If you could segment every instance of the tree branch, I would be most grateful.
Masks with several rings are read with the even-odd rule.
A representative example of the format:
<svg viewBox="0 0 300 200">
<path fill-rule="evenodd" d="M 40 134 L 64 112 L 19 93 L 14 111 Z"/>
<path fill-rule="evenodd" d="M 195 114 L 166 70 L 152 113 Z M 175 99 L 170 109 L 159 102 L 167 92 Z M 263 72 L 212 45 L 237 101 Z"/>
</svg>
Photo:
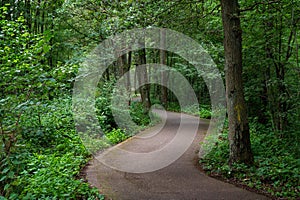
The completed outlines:
<svg viewBox="0 0 300 200">
<path fill-rule="evenodd" d="M 257 6 L 262 5 L 269 5 L 273 4 L 280 3 L 280 0 L 274 0 L 276 1 L 262 2 L 257 2 L 251 6 L 243 9 L 240 9 L 240 12 L 244 12 L 254 10 Z"/>
<path fill-rule="evenodd" d="M 292 47 L 295 41 L 296 39 L 297 41 L 296 35 L 296 31 L 297 25 L 300 20 L 300 16 L 297 20 L 294 21 L 294 17 L 292 14 L 292 26 L 289 37 L 288 42 L 288 48 L 286 54 L 285 62 L 287 62 L 289 59 L 291 57 L 293 48 Z M 294 40 L 293 37 L 293 35 L 294 36 Z M 292 40 L 293 39 L 293 42 Z"/>
<path fill-rule="evenodd" d="M 161 12 L 155 15 L 154 18 L 157 18 L 164 13 L 167 12 L 167 14 L 171 12 L 173 10 L 171 10 L 172 8 L 181 4 L 186 4 L 197 3 L 201 3 L 199 2 L 203 3 L 204 2 L 203 0 L 199 0 L 191 1 L 184 2 L 181 0 L 179 0 L 175 2 L 171 5 Z"/>
<path fill-rule="evenodd" d="M 74 26 L 68 22 L 67 21 L 66 19 L 65 23 L 72 29 L 76 32 L 80 34 L 85 38 L 87 38 L 97 42 L 101 42 L 102 39 L 103 40 L 102 36 L 100 35 L 101 40 L 96 39 L 96 38 L 88 36 L 87 34 L 82 32 L 79 30 Z"/>
</svg>

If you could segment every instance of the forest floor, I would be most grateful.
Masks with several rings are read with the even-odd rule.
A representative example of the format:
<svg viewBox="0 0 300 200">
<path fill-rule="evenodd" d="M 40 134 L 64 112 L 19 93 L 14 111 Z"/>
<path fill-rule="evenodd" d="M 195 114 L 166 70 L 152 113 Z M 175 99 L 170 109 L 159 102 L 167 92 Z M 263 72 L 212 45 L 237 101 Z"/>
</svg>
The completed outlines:
<svg viewBox="0 0 300 200">
<path fill-rule="evenodd" d="M 198 132 L 192 144 L 182 156 L 170 165 L 166 167 L 156 171 L 144 173 L 128 173 L 115 170 L 101 163 L 96 157 L 103 155 L 104 151 L 95 156 L 86 167 L 84 171 L 87 181 L 93 186 L 97 187 L 101 193 L 105 195 L 107 199 L 119 200 L 120 199 L 136 200 L 147 199 L 164 199 L 168 200 L 172 199 L 203 200 L 224 199 L 233 200 L 237 199 L 252 200 L 259 200 L 270 199 L 267 197 L 235 186 L 210 177 L 203 173 L 199 168 L 197 151 L 199 150 L 199 144 L 204 138 L 209 122 L 208 120 L 200 120 Z M 111 148 L 121 148 L 130 151 L 149 152 L 160 148 L 170 142 L 178 130 L 180 123 L 188 128 L 191 122 L 195 121 L 195 117 L 187 115 L 182 116 L 188 120 L 183 120 L 190 123 L 185 123 L 180 119 L 181 113 L 166 112 L 166 122 L 164 126 L 158 125 L 139 133 L 138 136 L 143 136 L 143 138 L 139 137 L 133 137 Z M 111 160 L 119 159 L 111 154 Z M 111 149 L 105 150 L 110 151 Z"/>
</svg>

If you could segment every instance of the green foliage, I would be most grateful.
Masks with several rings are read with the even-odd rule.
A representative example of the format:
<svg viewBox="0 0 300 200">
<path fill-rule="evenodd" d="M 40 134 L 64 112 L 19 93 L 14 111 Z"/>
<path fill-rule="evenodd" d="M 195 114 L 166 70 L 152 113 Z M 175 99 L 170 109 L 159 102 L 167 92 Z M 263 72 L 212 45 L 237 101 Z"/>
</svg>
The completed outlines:
<svg viewBox="0 0 300 200">
<path fill-rule="evenodd" d="M 98 91 L 96 95 L 96 100 L 95 104 L 97 117 L 98 117 L 101 128 L 104 132 L 108 132 L 112 130 L 117 127 L 116 123 L 115 123 L 111 108 L 112 92 L 115 81 L 107 81 L 101 85 L 101 90 L 99 85 Z"/>
<path fill-rule="evenodd" d="M 113 144 L 117 144 L 127 139 L 128 137 L 129 136 L 125 134 L 125 132 L 120 129 L 113 129 L 113 130 L 105 134 L 108 140 Z"/>
<path fill-rule="evenodd" d="M 72 0 L 68 1 L 10 1 L 11 4 L 0 8 L 0 133 L 1 140 L 0 157 L 0 194 L 10 199 L 29 198 L 47 198 L 51 199 L 78 198 L 102 199 L 95 190 L 90 190 L 83 181 L 73 179 L 78 175 L 80 167 L 85 164 L 89 155 L 79 139 L 85 140 L 88 149 L 105 148 L 109 145 L 101 138 L 90 138 L 83 135 L 79 138 L 75 132 L 69 97 L 57 98 L 62 92 L 68 94 L 72 92 L 74 77 L 85 53 L 109 36 L 125 30 L 137 27 L 158 26 L 180 31 L 198 41 L 211 55 L 223 75 L 224 56 L 222 27 L 219 2 L 215 1 L 200 2 L 180 1 L 125 1 L 121 2 Z M 242 1 L 241 6 L 242 11 L 244 81 L 245 95 L 249 108 L 249 114 L 263 124 L 253 123 L 251 127 L 252 147 L 255 158 L 256 165 L 249 167 L 241 164 L 227 165 L 228 145 L 226 134 L 221 135 L 218 142 L 211 153 L 202 161 L 205 169 L 221 174 L 225 177 L 239 179 L 249 186 L 264 189 L 277 196 L 296 198 L 299 191 L 299 139 L 300 114 L 299 85 L 299 53 L 298 48 L 300 41 L 297 33 L 299 29 L 299 1 L 283 1 L 258 4 L 252 1 Z M 120 72 L 119 66 L 113 65 L 107 72 L 111 81 L 101 81 L 96 96 L 96 112 L 100 126 L 113 143 L 120 142 L 138 130 L 119 130 L 114 120 L 111 105 L 113 87 Z M 182 108 L 184 112 L 210 119 L 212 113 L 209 105 L 209 93 L 204 81 L 192 66 L 177 55 L 167 54 L 167 64 L 184 75 L 202 101 L 199 110 L 194 106 Z M 139 102 L 132 102 L 130 108 L 119 110 L 121 114 L 129 111 L 134 122 L 141 128 L 149 125 L 152 119 Z M 174 111 L 181 110 L 173 94 L 169 93 L 168 109 Z M 158 53 L 147 51 L 147 60 L 159 61 Z M 159 99 L 160 90 L 155 88 L 150 96 Z M 170 80 L 170 84 L 181 85 L 175 80 Z M 90 120 L 85 114 L 81 119 Z M 151 102 L 161 103 L 158 99 Z M 206 79 L 213 75 L 208 73 Z"/>
<path fill-rule="evenodd" d="M 229 147 L 228 149 L 229 144 L 227 138 L 227 133 L 220 135 L 218 139 L 218 143 L 212 144 L 208 142 L 206 145 L 213 145 L 213 147 L 211 151 L 207 154 L 205 158 L 200 161 L 203 165 L 203 169 L 206 170 L 215 172 L 220 173 L 222 172 L 223 175 L 226 176 L 230 175 L 231 172 L 228 169 L 228 165 L 227 165 L 229 153 Z M 204 147 L 207 148 L 209 147 Z"/>
<path fill-rule="evenodd" d="M 256 122 L 251 124 L 251 137 L 252 149 L 254 154 L 255 162 L 255 166 L 248 166 L 244 164 L 235 163 L 231 166 L 228 165 L 228 160 L 229 155 L 227 135 L 226 132 L 220 136 L 217 144 L 209 144 L 213 146 L 212 151 L 207 154 L 205 158 L 200 161 L 204 170 L 214 175 L 217 174 L 229 179 L 233 179 L 249 187 L 258 189 L 259 190 L 263 190 L 277 197 L 287 197 L 291 199 L 295 199 L 299 198 L 300 187 L 299 189 L 300 181 L 300 167 L 299 150 L 297 142 L 292 138 L 288 139 L 280 137 L 270 130 L 261 125 Z"/>
<path fill-rule="evenodd" d="M 168 110 L 178 112 L 182 112 L 190 114 L 199 116 L 200 118 L 209 119 L 211 118 L 212 114 L 211 110 L 210 105 L 200 105 L 198 106 L 194 105 L 185 107 L 181 109 L 180 107 L 181 106 L 177 104 L 179 103 L 169 102 L 168 106 Z"/>
<path fill-rule="evenodd" d="M 299 117 L 299 58 L 299 53 L 297 46 L 299 43 L 299 38 L 295 33 L 299 31 L 299 19 L 295 16 L 299 15 L 299 10 L 295 9 L 300 6 L 299 1 L 282 1 L 268 6 L 262 5 L 258 5 L 246 11 L 242 21 L 243 31 L 243 52 L 245 96 L 250 108 L 249 111 L 250 116 L 258 117 L 260 122 L 265 124 L 270 123 L 274 131 L 297 130 L 298 126 L 294 126 L 295 122 L 294 117 Z M 254 4 L 250 1 L 246 2 L 242 1 L 241 6 L 247 8 Z M 284 134 L 286 136 L 294 131 L 289 131 Z M 258 59 L 260 62 L 256 62 Z"/>
<path fill-rule="evenodd" d="M 178 102 L 168 102 L 168 107 L 167 108 L 169 111 L 180 112 L 181 110 L 180 106 Z"/>
<path fill-rule="evenodd" d="M 145 127 L 149 125 L 151 121 L 150 117 L 146 111 L 145 113 L 145 108 L 144 108 L 142 103 L 140 102 L 132 102 L 130 106 L 130 112 L 133 122 L 135 122 L 137 125 Z"/>
<path fill-rule="evenodd" d="M 56 85 L 60 92 L 70 93 L 71 88 L 72 89 L 75 76 L 78 71 L 79 67 L 78 61 L 74 61 L 63 64 L 64 63 L 58 63 L 56 67 L 57 68 L 52 69 L 50 73 L 54 80 L 58 83 L 60 83 Z"/>
<path fill-rule="evenodd" d="M 109 147 L 110 145 L 109 141 L 106 140 L 101 137 L 92 137 L 89 135 L 85 133 L 80 133 L 80 132 L 78 133 L 86 149 L 92 154 L 97 153 L 97 152 Z"/>
<path fill-rule="evenodd" d="M 0 120 L 1 134 L 3 145 L 3 150 L 6 155 L 9 155 L 20 137 L 20 133 L 25 131 L 21 125 L 22 116 L 26 111 L 38 106 L 43 101 L 54 97 L 57 93 L 57 82 L 51 75 L 49 66 L 41 64 L 45 62 L 44 58 L 45 54 L 49 51 L 50 47 L 48 43 L 51 38 L 46 35 L 41 35 L 30 33 L 24 19 L 21 15 L 16 20 L 7 19 L 8 9 L 7 7 L 2 7 L 0 17 L 1 30 L 0 31 L 0 61 L 1 65 L 0 96 L 0 105 L 1 103 L 0 112 L 1 117 Z M 47 133 L 51 127 L 44 128 L 40 123 L 39 126 L 40 130 L 34 130 L 37 137 Z M 38 117 L 40 113 L 36 112 L 32 117 Z M 28 128 L 26 131 L 30 131 Z"/>
<path fill-rule="evenodd" d="M 21 127 L 17 142 L 10 151 L 10 155 L 6 155 L 1 151 L 1 160 L 0 171 L 2 171 L 0 176 L 1 184 L 0 191 L 2 195 L 10 199 L 71 199 L 103 199 L 96 189 L 91 189 L 82 179 L 78 179 L 81 169 L 88 161 L 89 155 L 75 131 L 72 113 L 71 101 L 70 97 L 66 97 L 56 99 L 50 102 L 45 101 L 41 104 L 23 108 L 23 113 L 19 121 Z"/>
<path fill-rule="evenodd" d="M 113 130 L 117 128 L 117 125 L 115 121 L 114 117 L 112 113 L 112 106 L 111 103 L 114 86 L 115 81 L 105 81 L 98 90 L 96 100 L 96 113 L 99 120 L 100 125 L 104 133 L 108 133 Z M 116 110 L 120 113 L 127 112 L 129 112 L 132 120 L 135 124 L 135 125 L 143 127 L 147 126 L 151 123 L 150 117 L 143 106 L 141 102 L 136 102 L 132 101 L 131 104 L 129 108 L 127 108 Z M 132 135 L 138 131 L 139 130 L 128 130 L 130 129 L 126 130 L 127 134 Z M 119 97 L 122 98 L 126 98 L 124 97 Z M 118 108 L 113 108 L 113 109 L 117 109 Z"/>
<path fill-rule="evenodd" d="M 72 199 L 85 198 L 89 196 L 98 196 L 97 191 L 90 189 L 88 185 L 81 180 L 74 180 L 74 177 L 78 175 L 80 171 L 80 166 L 86 162 L 86 159 L 82 156 L 74 155 L 73 151 L 59 155 L 60 154 L 33 154 L 33 156 L 28 158 L 31 162 L 27 165 L 30 166 L 21 173 L 22 177 L 18 180 L 18 184 L 23 185 L 24 187 L 21 194 L 18 198 L 30 198 L 39 199 L 52 198 L 57 199 L 68 198 Z"/>
<path fill-rule="evenodd" d="M 6 20 L 4 16 L 0 13 L 0 22 L 1 26 L 0 37 L 2 38 L 0 41 L 0 52 L 1 74 L 2 79 L 0 84 L 1 88 L 1 94 L 8 94 L 21 95 L 21 97 L 26 96 L 30 90 L 31 95 L 36 95 L 38 91 L 40 95 L 50 91 L 48 89 L 55 87 L 55 80 L 47 74 L 49 67 L 41 64 L 44 60 L 43 57 L 47 52 L 49 48 L 48 41 L 50 39 L 41 35 L 34 35 L 30 33 L 25 25 L 24 17 L 20 16 L 16 21 Z M 2 7 L 3 13 L 7 12 L 5 7 Z M 46 85 L 49 87 L 44 87 Z"/>
<path fill-rule="evenodd" d="M 211 117 L 211 112 L 209 108 L 210 107 L 202 107 L 201 105 L 199 113 L 200 118 L 210 119 Z"/>
<path fill-rule="evenodd" d="M 50 47 L 48 43 L 51 38 L 45 35 L 34 34 L 30 33 L 24 19 L 21 15 L 15 19 L 7 19 L 8 9 L 2 6 L 0 14 L 0 22 L 1 26 L 0 35 L 0 61 L 1 65 L 0 94 L 0 131 L 1 139 L 0 160 L 1 160 L 0 169 L 1 173 L 0 178 L 0 194 L 11 199 L 17 199 L 21 193 L 25 186 L 19 182 L 30 163 L 32 154 L 42 152 L 44 147 L 52 148 L 62 142 L 67 142 L 66 137 L 72 137 L 67 134 L 73 130 L 69 129 L 72 125 L 70 112 L 66 113 L 50 109 L 48 99 L 54 97 L 57 93 L 57 81 L 51 77 L 49 66 L 43 64 L 45 61 L 44 56 L 49 51 Z M 83 148 L 80 144 L 69 142 L 74 145 L 75 149 L 65 149 L 76 152 Z M 87 153 L 81 151 L 82 155 L 87 157 Z"/>
</svg>

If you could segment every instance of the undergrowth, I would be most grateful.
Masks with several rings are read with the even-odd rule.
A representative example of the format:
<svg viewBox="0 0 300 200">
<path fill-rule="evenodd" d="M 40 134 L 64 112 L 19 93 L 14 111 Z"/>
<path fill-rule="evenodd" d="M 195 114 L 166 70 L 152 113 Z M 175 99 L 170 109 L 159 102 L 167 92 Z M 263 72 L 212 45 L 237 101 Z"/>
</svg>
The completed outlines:
<svg viewBox="0 0 300 200">
<path fill-rule="evenodd" d="M 84 146 L 75 130 L 74 126 L 70 96 L 49 101 L 44 101 L 41 103 L 36 103 L 31 106 L 26 106 L 22 107 L 23 113 L 20 120 L 20 128 L 15 146 L 11 150 L 9 155 L 5 155 L 1 149 L 0 181 L 1 179 L 0 188 L 1 199 L 104 199 L 103 195 L 100 194 L 96 188 L 91 188 L 80 176 L 81 168 L 90 160 L 90 155 Z"/>
<path fill-rule="evenodd" d="M 51 100 L 45 100 L 38 102 L 32 102 L 20 107 L 22 114 L 19 123 L 19 129 L 17 135 L 17 141 L 10 151 L 9 155 L 5 154 L 5 149 L 1 148 L 0 154 L 1 158 L 0 169 L 1 172 L 0 177 L 0 199 L 102 199 L 105 197 L 99 193 L 97 188 L 92 188 L 81 178 L 80 174 L 81 170 L 91 158 L 92 149 L 101 150 L 123 141 L 134 134 L 119 128 L 113 123 L 113 117 L 110 110 L 109 103 L 109 99 L 98 98 L 97 102 L 98 108 L 98 117 L 104 131 L 106 137 L 93 138 L 86 134 L 81 134 L 80 130 L 76 130 L 72 110 L 72 100 L 70 96 L 63 96 L 63 97 Z M 149 125 L 151 121 L 149 115 L 143 111 L 141 103 L 137 102 L 131 105 L 130 113 L 135 123 L 141 127 L 145 127 Z M 6 120 L 10 120 L 7 116 Z"/>
<path fill-rule="evenodd" d="M 252 148 L 254 156 L 255 162 L 254 166 L 248 166 L 244 164 L 235 163 L 230 168 L 228 164 L 229 150 L 229 146 L 227 138 L 228 131 L 226 131 L 219 137 L 218 141 L 211 150 L 204 158 L 199 161 L 203 169 L 208 173 L 214 176 L 220 176 L 224 178 L 247 186 L 269 194 L 276 198 L 293 199 L 300 199 L 300 167 L 299 148 L 298 144 L 299 140 L 299 132 L 287 133 L 283 136 L 275 133 L 270 129 L 265 128 L 264 126 L 257 123 L 252 123 L 250 126 Z"/>
<path fill-rule="evenodd" d="M 198 105 L 193 105 L 182 108 L 181 108 L 179 104 L 175 102 L 169 102 L 167 110 L 177 112 L 182 112 L 193 115 L 199 116 L 200 118 L 209 119 L 212 117 L 212 113 L 210 105 L 202 105 L 196 106 Z"/>
</svg>

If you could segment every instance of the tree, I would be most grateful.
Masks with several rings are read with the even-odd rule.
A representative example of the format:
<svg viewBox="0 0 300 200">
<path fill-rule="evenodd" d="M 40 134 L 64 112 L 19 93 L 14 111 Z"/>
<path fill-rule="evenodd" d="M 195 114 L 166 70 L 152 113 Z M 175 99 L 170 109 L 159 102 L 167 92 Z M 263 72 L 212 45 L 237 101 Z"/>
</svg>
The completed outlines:
<svg viewBox="0 0 300 200">
<path fill-rule="evenodd" d="M 300 11 L 298 8 L 300 5 L 300 1 L 270 1 L 268 2 L 241 2 L 241 9 L 243 16 L 243 20 L 242 24 L 244 37 L 243 44 L 243 66 L 244 64 L 243 74 L 247 74 L 244 78 L 245 98 L 247 99 L 249 110 L 249 117 L 257 117 L 257 121 L 262 124 L 269 126 L 272 130 L 271 134 L 278 133 L 278 137 L 291 137 L 293 127 L 300 127 L 294 119 L 298 119 L 299 101 L 299 81 L 297 81 L 297 72 L 299 68 L 297 57 L 299 55 L 298 44 L 300 40 L 296 33 L 299 31 Z"/>
<path fill-rule="evenodd" d="M 253 156 L 251 150 L 250 136 L 246 105 L 245 104 L 242 81 L 242 31 L 240 21 L 240 14 L 238 0 L 221 0 L 222 17 L 224 33 L 225 66 L 226 92 L 227 107 L 229 126 L 229 136 L 228 134 L 230 149 L 230 154 L 229 163 L 240 162 L 251 164 L 253 161 Z"/>
<path fill-rule="evenodd" d="M 146 83 L 148 83 L 148 74 L 146 64 L 146 49 L 142 49 L 137 53 L 139 53 L 139 57 L 138 60 L 139 64 L 136 68 L 137 76 L 140 87 L 139 89 L 141 96 L 141 100 L 144 106 L 146 112 L 150 109 L 151 105 L 150 96 L 150 85 Z"/>
<path fill-rule="evenodd" d="M 162 101 L 163 106 L 167 106 L 168 95 L 167 90 L 167 76 L 166 71 L 163 70 L 161 73 L 161 81 L 162 85 L 161 90 L 161 103 Z M 165 48 L 166 44 L 166 32 L 163 28 L 161 31 L 161 40 L 160 42 L 161 48 Z M 164 49 L 160 49 L 160 64 L 165 65 L 166 65 L 166 51 Z"/>
</svg>

